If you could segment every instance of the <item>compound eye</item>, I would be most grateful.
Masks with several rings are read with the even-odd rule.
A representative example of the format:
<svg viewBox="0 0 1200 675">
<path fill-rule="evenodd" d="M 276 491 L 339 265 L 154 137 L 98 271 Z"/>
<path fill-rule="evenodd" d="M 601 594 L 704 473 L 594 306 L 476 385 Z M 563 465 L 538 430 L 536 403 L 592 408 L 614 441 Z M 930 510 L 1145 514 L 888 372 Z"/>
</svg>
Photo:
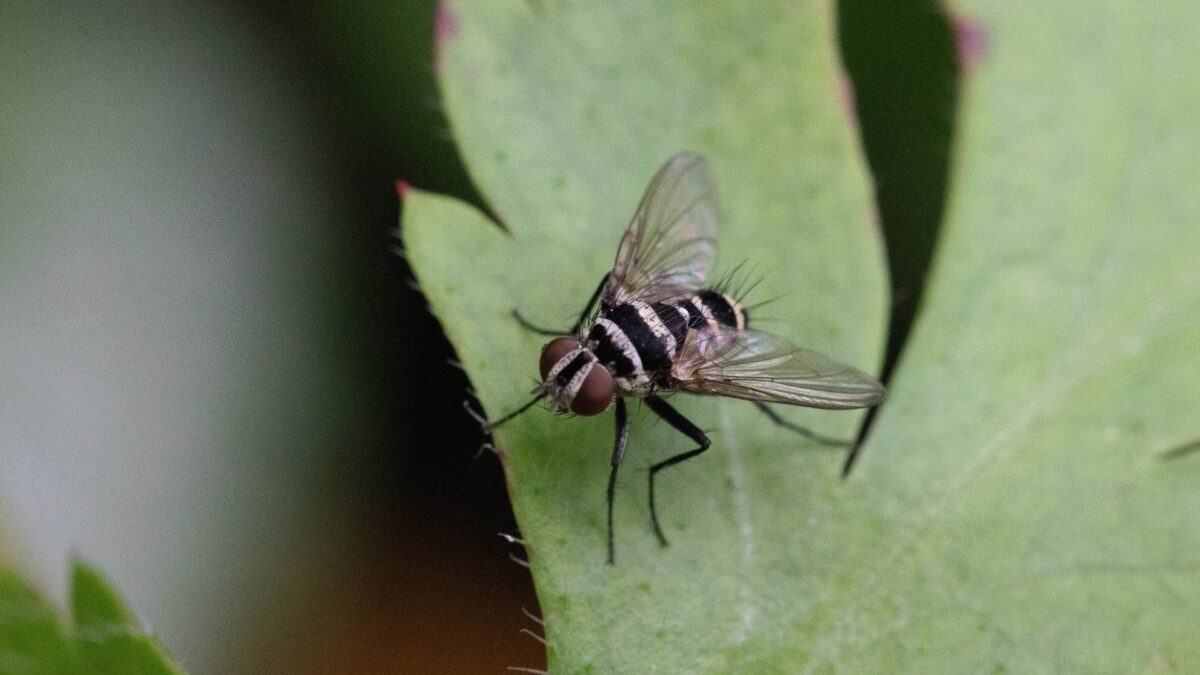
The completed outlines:
<svg viewBox="0 0 1200 675">
<path fill-rule="evenodd" d="M 572 337 L 559 337 L 551 341 L 544 346 L 540 357 L 539 368 L 542 381 L 546 382 L 549 372 L 553 366 L 570 352 L 580 348 L 579 342 Z"/>
<path fill-rule="evenodd" d="M 597 363 L 593 367 L 585 379 L 577 394 L 571 402 L 571 410 L 580 415 L 589 416 L 598 414 L 606 409 L 611 402 L 614 394 L 614 383 L 611 375 L 605 367 Z"/>
</svg>

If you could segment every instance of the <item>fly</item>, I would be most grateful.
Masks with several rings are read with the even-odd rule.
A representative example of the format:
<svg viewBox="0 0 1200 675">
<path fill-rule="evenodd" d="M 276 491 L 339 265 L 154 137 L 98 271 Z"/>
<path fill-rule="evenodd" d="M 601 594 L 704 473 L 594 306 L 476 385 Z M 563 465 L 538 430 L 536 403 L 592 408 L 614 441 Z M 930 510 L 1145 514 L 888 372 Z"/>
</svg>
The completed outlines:
<svg viewBox="0 0 1200 675">
<path fill-rule="evenodd" d="M 604 276 L 570 331 L 543 330 L 514 315 L 526 329 L 556 337 L 543 347 L 540 358 L 541 384 L 533 390 L 535 398 L 514 412 L 494 421 L 480 420 L 488 433 L 548 397 L 552 410 L 591 416 L 614 407 L 616 430 L 607 490 L 608 563 L 614 563 L 613 502 L 616 479 L 628 441 L 627 397 L 641 398 L 653 412 L 698 446 L 651 465 L 649 475 L 649 511 L 654 532 L 662 546 L 669 544 L 657 516 L 654 479 L 658 472 L 708 451 L 711 441 L 704 432 L 661 397 L 672 392 L 743 399 L 754 403 L 774 422 L 822 443 L 847 445 L 851 443 L 824 437 L 782 419 L 767 403 L 837 410 L 870 407 L 882 401 L 886 389 L 870 375 L 751 327 L 749 313 L 739 297 L 706 284 L 716 255 L 716 183 L 712 172 L 702 155 L 683 151 L 671 157 L 653 177 L 619 245 L 613 269 Z"/>
</svg>

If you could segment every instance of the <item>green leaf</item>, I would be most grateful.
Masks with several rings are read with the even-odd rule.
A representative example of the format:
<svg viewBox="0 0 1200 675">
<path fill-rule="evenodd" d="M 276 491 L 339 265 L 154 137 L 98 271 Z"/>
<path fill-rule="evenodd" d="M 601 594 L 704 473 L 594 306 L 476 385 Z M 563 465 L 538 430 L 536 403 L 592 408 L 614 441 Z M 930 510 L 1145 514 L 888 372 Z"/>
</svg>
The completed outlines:
<svg viewBox="0 0 1200 675">
<path fill-rule="evenodd" d="M 555 419 L 534 410 L 496 434 L 544 613 L 551 668 L 561 672 L 1064 672 L 1197 671 L 1200 663 L 1200 452 L 1169 452 L 1200 437 L 1200 222 L 1200 93 L 1186 75 L 1200 59 L 1200 4 L 1178 0 L 1145 11 L 1130 5 L 963 2 L 956 17 L 965 73 L 947 219 L 918 323 L 855 473 L 838 481 L 838 457 L 779 431 L 739 402 L 674 399 L 715 436 L 713 451 L 663 474 L 659 495 L 672 547 L 661 551 L 647 527 L 642 466 L 690 445 L 646 416 L 636 418 L 617 504 L 618 565 L 604 566 L 603 486 L 612 432 L 610 419 Z M 518 330 L 506 315 L 514 306 L 543 323 L 567 323 L 611 261 L 617 235 L 653 168 L 675 149 L 692 148 L 710 155 L 723 190 L 721 245 L 726 260 L 764 262 L 771 291 L 790 293 L 764 311 L 786 320 L 767 327 L 864 368 L 877 357 L 883 320 L 883 278 L 852 127 L 839 104 L 827 5 L 815 3 L 692 4 L 666 12 L 628 3 L 507 3 L 451 3 L 442 13 L 441 82 L 466 162 L 507 233 L 465 204 L 411 190 L 404 199 L 404 235 L 411 263 L 491 416 L 526 401 L 540 340 Z M 851 434 L 857 416 L 810 412 L 794 416 L 827 432 Z"/>
<path fill-rule="evenodd" d="M 0 672 L 17 674 L 74 673 L 77 667 L 73 644 L 64 633 L 52 607 L 12 571 L 0 569 Z"/>
<path fill-rule="evenodd" d="M 154 636 L 145 634 L 136 619 L 99 571 L 77 559 L 72 566 L 71 601 L 80 649 L 90 671 L 98 674 L 109 673 L 135 673 L 141 675 L 168 674 L 184 672 L 169 657 L 159 641 Z"/>
<path fill-rule="evenodd" d="M 101 628 L 113 624 L 124 626 L 135 625 L 136 621 L 119 596 L 111 587 L 100 572 L 80 560 L 75 560 L 72 565 L 71 599 L 72 609 L 76 626 L 81 629 Z"/>
<path fill-rule="evenodd" d="M 847 508 L 832 525 L 850 539 L 836 563 L 845 582 L 813 609 L 813 667 L 834 665 L 850 670 L 1059 672 L 1197 671 L 1200 663 L 1200 452 L 1166 461 L 1161 454 L 1200 435 L 1200 226 L 1200 197 L 1200 93 L 1183 71 L 1200 63 L 1200 4 L 1181 0 L 1155 4 L 1152 13 L 1121 3 L 960 2 L 956 21 L 966 70 L 947 217 L 928 295 L 859 468 L 847 489 Z"/>
<path fill-rule="evenodd" d="M 64 632 L 51 606 L 15 574 L 6 570 L 0 570 L 0 673 L 73 673 L 137 675 L 177 674 L 183 672 L 170 658 L 156 638 L 143 632 L 135 619 L 98 571 L 79 560 L 73 563 L 71 595 L 75 632 Z"/>
<path fill-rule="evenodd" d="M 540 323 L 568 325 L 612 262 L 620 235 L 652 173 L 676 150 L 693 149 L 708 156 L 720 183 L 720 267 L 728 271 L 745 259 L 766 277 L 757 299 L 784 296 L 751 314 L 777 333 L 869 371 L 882 352 L 886 310 L 885 272 L 867 182 L 833 42 L 833 16 L 829 2 L 679 3 L 668 11 L 659 3 L 504 2 L 443 4 L 440 17 L 439 68 L 446 104 L 468 166 L 506 232 L 466 205 L 409 188 L 404 198 L 403 235 L 410 262 L 490 415 L 497 416 L 527 401 L 542 340 L 521 330 L 508 314 L 515 307 Z M 818 543 L 796 535 L 803 523 L 829 515 L 842 456 L 773 426 L 748 403 L 680 398 L 673 401 L 713 435 L 714 450 L 660 475 L 659 505 L 672 546 L 662 550 L 648 527 L 645 466 L 692 447 L 685 437 L 636 413 L 616 505 L 617 566 L 605 566 L 605 491 L 613 433 L 611 415 L 565 420 L 535 410 L 499 430 L 497 438 L 544 614 L 552 667 L 563 672 L 647 672 L 668 664 L 681 671 L 787 663 L 797 640 L 788 630 L 823 584 L 821 550 L 840 545 L 828 532 Z M 861 414 L 786 410 L 784 414 L 826 433 L 852 437 Z"/>
</svg>

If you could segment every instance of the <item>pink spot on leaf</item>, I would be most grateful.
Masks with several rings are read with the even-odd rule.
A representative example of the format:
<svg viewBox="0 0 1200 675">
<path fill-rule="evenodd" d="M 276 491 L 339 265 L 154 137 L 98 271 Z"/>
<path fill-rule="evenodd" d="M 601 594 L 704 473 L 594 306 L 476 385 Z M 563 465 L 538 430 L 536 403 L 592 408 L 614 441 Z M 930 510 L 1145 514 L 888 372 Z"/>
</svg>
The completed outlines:
<svg viewBox="0 0 1200 675">
<path fill-rule="evenodd" d="M 459 29 L 459 21 L 457 16 L 450 7 L 448 0 L 439 0 L 435 13 L 434 68 L 440 71 L 442 64 L 442 56 L 447 42 L 457 36 Z"/>
<path fill-rule="evenodd" d="M 394 184 L 397 196 L 401 199 L 403 199 L 412 186 L 403 179 L 397 179 Z"/>
<path fill-rule="evenodd" d="M 956 49 L 958 56 L 960 68 L 964 71 L 970 71 L 986 57 L 990 46 L 990 33 L 984 25 L 975 20 L 962 16 L 956 16 L 953 20 L 953 26 Z"/>
<path fill-rule="evenodd" d="M 856 94 L 853 82 L 849 77 L 844 68 L 838 68 L 838 83 L 840 100 L 844 110 L 852 125 L 856 128 L 859 124 L 856 106 Z"/>
</svg>

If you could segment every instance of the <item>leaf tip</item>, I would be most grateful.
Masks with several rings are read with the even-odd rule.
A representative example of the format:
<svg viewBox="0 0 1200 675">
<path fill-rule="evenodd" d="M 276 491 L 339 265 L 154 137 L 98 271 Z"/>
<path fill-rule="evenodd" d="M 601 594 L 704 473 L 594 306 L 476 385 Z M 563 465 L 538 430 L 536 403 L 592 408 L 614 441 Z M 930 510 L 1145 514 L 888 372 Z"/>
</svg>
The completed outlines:
<svg viewBox="0 0 1200 675">
<path fill-rule="evenodd" d="M 71 561 L 71 579 L 70 588 L 72 611 L 76 624 L 82 626 L 108 623 L 126 625 L 134 624 L 133 617 L 123 600 L 112 588 L 104 574 L 77 554 L 73 554 Z"/>
</svg>

